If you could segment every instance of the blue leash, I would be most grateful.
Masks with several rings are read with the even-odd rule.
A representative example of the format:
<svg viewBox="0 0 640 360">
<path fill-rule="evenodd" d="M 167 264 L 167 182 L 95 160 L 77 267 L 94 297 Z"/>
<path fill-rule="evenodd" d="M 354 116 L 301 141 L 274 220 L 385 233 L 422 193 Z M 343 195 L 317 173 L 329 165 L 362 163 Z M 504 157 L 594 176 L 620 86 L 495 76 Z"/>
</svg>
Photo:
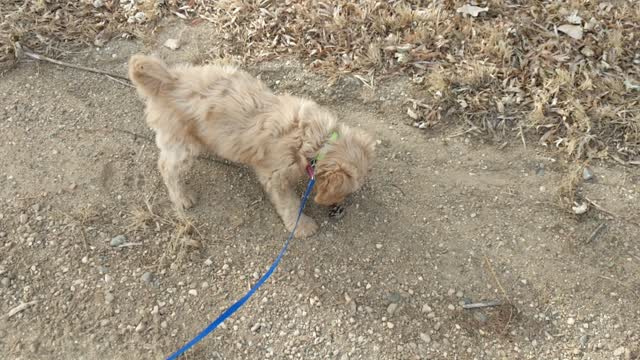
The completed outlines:
<svg viewBox="0 0 640 360">
<path fill-rule="evenodd" d="M 301 203 L 294 227 L 283 247 L 275 260 L 268 270 L 250 290 L 240 299 L 226 310 L 195 337 L 181 348 L 167 358 L 167 360 L 175 360 L 185 352 L 200 341 L 219 326 L 223 322 L 241 308 L 272 274 L 275 270 L 281 260 L 287 249 L 290 241 L 293 237 L 304 208 L 315 182 L 315 178 L 312 172 L 310 172 L 311 177 L 301 201 Z"/>
</svg>

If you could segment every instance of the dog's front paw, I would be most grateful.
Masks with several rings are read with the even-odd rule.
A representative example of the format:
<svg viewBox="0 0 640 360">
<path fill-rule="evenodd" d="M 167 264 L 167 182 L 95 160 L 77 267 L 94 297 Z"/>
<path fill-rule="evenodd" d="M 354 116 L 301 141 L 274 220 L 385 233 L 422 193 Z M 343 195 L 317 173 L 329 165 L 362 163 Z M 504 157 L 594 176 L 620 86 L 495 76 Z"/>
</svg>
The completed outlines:
<svg viewBox="0 0 640 360">
<path fill-rule="evenodd" d="M 303 238 L 311 236 L 315 234 L 318 229 L 317 223 L 311 218 L 303 214 L 300 219 L 294 235 L 297 238 Z"/>
<path fill-rule="evenodd" d="M 180 194 L 176 196 L 172 199 L 174 204 L 178 210 L 186 210 L 191 208 L 195 205 L 196 201 L 196 194 L 190 191 L 185 191 Z"/>
</svg>

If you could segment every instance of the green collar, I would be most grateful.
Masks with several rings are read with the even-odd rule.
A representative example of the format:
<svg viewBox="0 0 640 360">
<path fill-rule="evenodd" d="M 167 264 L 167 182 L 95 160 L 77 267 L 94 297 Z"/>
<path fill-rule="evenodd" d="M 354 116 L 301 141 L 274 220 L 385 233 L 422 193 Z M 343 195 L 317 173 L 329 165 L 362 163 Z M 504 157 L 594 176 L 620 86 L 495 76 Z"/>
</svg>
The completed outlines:
<svg viewBox="0 0 640 360">
<path fill-rule="evenodd" d="M 314 157 L 313 162 L 316 163 L 319 161 L 323 160 L 326 155 L 327 149 L 326 150 L 327 144 L 331 144 L 336 142 L 339 138 L 340 137 L 338 133 L 339 132 L 333 131 L 330 135 L 328 140 L 322 147 L 318 152 L 316 156 Z"/>
</svg>

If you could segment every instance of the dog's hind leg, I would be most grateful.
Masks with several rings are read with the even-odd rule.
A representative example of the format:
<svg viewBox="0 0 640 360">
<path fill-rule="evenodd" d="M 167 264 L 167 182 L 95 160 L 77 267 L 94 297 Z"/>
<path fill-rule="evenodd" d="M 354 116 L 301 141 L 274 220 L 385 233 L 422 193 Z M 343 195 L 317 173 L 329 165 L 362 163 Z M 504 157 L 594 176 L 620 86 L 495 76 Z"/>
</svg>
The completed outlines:
<svg viewBox="0 0 640 360">
<path fill-rule="evenodd" d="M 187 189 L 183 180 L 183 175 L 188 171 L 192 164 L 195 154 L 187 146 L 180 144 L 162 145 L 158 163 L 159 169 L 169 193 L 170 198 L 174 205 L 178 210 L 182 210 L 190 208 L 195 204 L 195 194 Z"/>
</svg>

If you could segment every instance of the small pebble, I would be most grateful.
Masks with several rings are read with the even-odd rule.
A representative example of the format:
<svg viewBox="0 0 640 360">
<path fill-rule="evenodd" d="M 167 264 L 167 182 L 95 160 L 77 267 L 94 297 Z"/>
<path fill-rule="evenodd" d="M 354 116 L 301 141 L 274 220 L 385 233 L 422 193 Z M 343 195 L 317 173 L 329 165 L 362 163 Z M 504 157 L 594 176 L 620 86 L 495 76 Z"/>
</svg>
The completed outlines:
<svg viewBox="0 0 640 360">
<path fill-rule="evenodd" d="M 420 333 L 420 338 L 423 342 L 427 343 L 427 344 L 431 342 L 431 339 L 429 335 L 424 333 Z"/>
<path fill-rule="evenodd" d="M 626 348 L 622 346 L 614 350 L 613 355 L 617 357 L 619 357 L 625 354 L 626 352 Z"/>
<path fill-rule="evenodd" d="M 0 281 L 0 285 L 5 288 L 7 288 L 9 287 L 11 282 L 9 278 L 7 277 L 3 277 Z"/>
<path fill-rule="evenodd" d="M 389 315 L 393 315 L 397 309 L 398 308 L 398 304 L 396 303 L 390 303 L 387 308 L 387 312 Z"/>
<path fill-rule="evenodd" d="M 152 273 L 150 272 L 145 272 L 142 276 L 142 280 L 146 283 L 151 283 L 153 281 L 154 277 Z"/>
<path fill-rule="evenodd" d="M 210 259 L 206 259 L 204 263 L 207 266 L 211 266 L 213 263 L 214 262 Z"/>
<path fill-rule="evenodd" d="M 376 245 L 376 249 L 380 249 L 384 246 L 381 244 L 376 244 L 375 247 Z"/>
<path fill-rule="evenodd" d="M 127 240 L 125 236 L 123 235 L 117 235 L 111 239 L 110 245 L 113 247 L 118 247 L 124 244 Z"/>
<path fill-rule="evenodd" d="M 105 294 L 105 302 L 108 304 L 112 303 L 114 299 L 114 295 L 110 293 L 106 293 L 108 294 Z"/>
<path fill-rule="evenodd" d="M 455 310 L 455 306 L 453 304 L 449 304 L 448 307 L 448 309 L 452 311 Z"/>
<path fill-rule="evenodd" d="M 588 181 L 592 180 L 594 176 L 591 170 L 587 167 L 586 166 L 583 170 L 583 175 L 582 173 L 583 179 L 583 180 Z"/>
<path fill-rule="evenodd" d="M 571 325 L 575 324 L 575 319 L 573 318 L 568 318 L 567 320 L 567 324 Z"/>
<path fill-rule="evenodd" d="M 432 312 L 432 308 L 427 304 L 424 304 L 422 308 L 422 312 L 424 313 L 428 313 Z"/>
<path fill-rule="evenodd" d="M 176 50 L 179 49 L 181 45 L 179 40 L 170 38 L 165 41 L 163 45 L 165 47 L 172 50 Z"/>
<path fill-rule="evenodd" d="M 135 331 L 139 333 L 145 330 L 145 327 L 143 322 L 140 322 L 135 329 Z"/>
<path fill-rule="evenodd" d="M 198 294 L 198 293 L 196 289 L 192 289 L 188 291 L 188 294 L 192 296 L 197 296 Z"/>
<path fill-rule="evenodd" d="M 19 220 L 20 224 L 26 224 L 28 220 L 28 216 L 26 214 L 22 214 L 19 216 Z"/>
<path fill-rule="evenodd" d="M 391 322 L 387 322 L 387 326 L 389 329 L 393 329 L 394 328 L 394 324 Z"/>
</svg>

